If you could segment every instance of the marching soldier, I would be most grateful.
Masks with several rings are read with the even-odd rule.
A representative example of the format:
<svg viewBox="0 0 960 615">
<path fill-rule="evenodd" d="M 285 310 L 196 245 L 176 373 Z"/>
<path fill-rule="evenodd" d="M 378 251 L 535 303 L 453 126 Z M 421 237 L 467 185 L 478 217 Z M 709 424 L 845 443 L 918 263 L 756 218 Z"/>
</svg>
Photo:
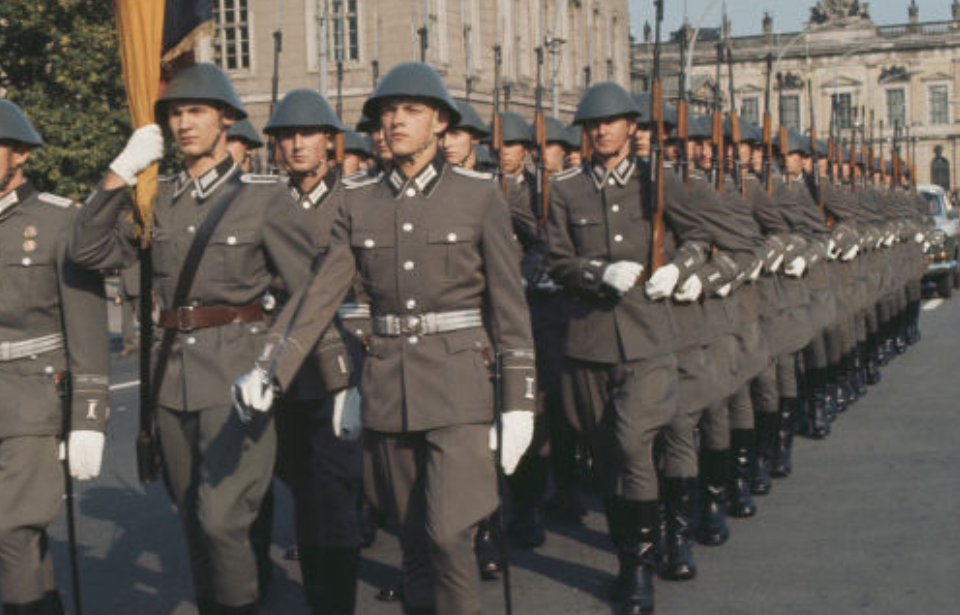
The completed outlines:
<svg viewBox="0 0 960 615">
<path fill-rule="evenodd" d="M 326 357 L 327 352 L 340 353 L 338 337 L 330 335 L 319 342 L 316 353 L 306 361 L 275 412 L 278 441 L 278 472 L 290 487 L 294 497 L 298 552 L 307 601 L 315 614 L 349 615 L 355 611 L 356 578 L 361 538 L 357 507 L 362 491 L 362 448 L 360 442 L 359 404 L 347 399 L 357 395 L 355 388 L 348 389 L 350 371 L 341 369 L 325 373 L 324 366 L 336 365 L 336 357 Z M 332 223 L 344 197 L 340 170 L 328 166 L 327 155 L 337 133 L 345 130 L 327 102 L 317 91 L 303 89 L 289 92 L 279 104 L 263 131 L 276 141 L 287 173 L 293 208 L 313 242 L 313 251 L 322 259 L 329 249 Z M 346 325 L 363 319 L 369 307 L 352 301 L 341 308 L 340 315 Z M 353 343 L 353 368 L 359 368 L 360 349 Z M 278 293 L 284 301 L 286 293 Z"/>
<path fill-rule="evenodd" d="M 212 64 L 199 63 L 177 72 L 155 105 L 156 117 L 184 155 L 184 170 L 161 182 L 153 213 L 153 278 L 160 309 L 159 327 L 177 332 L 156 403 L 156 422 L 162 448 L 162 468 L 166 486 L 177 507 L 186 534 L 197 600 L 201 614 L 250 614 L 258 612 L 257 564 L 248 534 L 272 476 L 276 453 L 276 437 L 271 416 L 265 415 L 251 425 L 243 425 L 233 410 L 229 391 L 235 375 L 252 362 L 268 328 L 260 300 L 277 275 L 292 292 L 304 282 L 315 248 L 295 208 L 276 206 L 290 201 L 289 192 L 273 177 L 243 175 L 225 147 L 228 127 L 247 115 L 227 76 Z M 139 173 L 163 154 L 163 137 L 160 126 L 150 124 L 135 131 L 126 148 L 111 164 L 109 173 L 78 214 L 69 254 L 82 266 L 92 269 L 129 266 L 137 259 L 139 240 L 131 218 L 129 188 Z M 196 279 L 182 304 L 174 300 L 181 270 L 196 269 Z M 194 240 L 209 242 L 200 262 L 185 262 Z M 341 351 L 325 373 L 336 373 L 349 368 L 348 358 Z M 223 217 L 211 223 L 212 213 Z"/>
<path fill-rule="evenodd" d="M 227 135 L 227 148 L 233 158 L 244 173 L 251 173 L 254 169 L 254 151 L 264 146 L 263 142 L 250 121 L 245 119 L 233 124 L 229 129 Z"/>
<path fill-rule="evenodd" d="M 452 165 L 470 169 L 476 169 L 478 162 L 477 155 L 481 140 L 489 137 L 490 132 L 473 107 L 466 101 L 457 100 L 456 104 L 461 118 L 458 124 L 448 129 L 443 138 L 442 146 L 447 162 Z"/>
<path fill-rule="evenodd" d="M 290 385 L 309 349 L 333 317 L 356 271 L 370 300 L 374 334 L 368 340 L 362 377 L 364 445 L 371 467 L 369 488 L 377 505 L 397 520 L 403 553 L 404 599 L 407 614 L 477 615 L 480 611 L 479 585 L 472 547 L 474 526 L 497 507 L 496 471 L 489 447 L 501 444 L 503 470 L 510 474 L 532 438 L 535 389 L 533 343 L 517 265 L 519 256 L 511 235 L 508 209 L 490 176 L 448 166 L 438 144 L 445 130 L 459 119 L 458 109 L 436 72 L 425 64 L 407 63 L 393 68 L 364 106 L 367 117 L 378 117 L 394 163 L 383 176 L 347 183 L 344 203 L 333 227 L 331 246 L 302 298 L 296 294 L 276 322 L 256 368 L 237 379 L 235 390 L 240 407 L 265 413 L 273 402 L 273 378 L 282 391 Z M 491 426 L 495 399 L 489 369 L 502 365 L 500 393 L 502 443 Z"/>
<path fill-rule="evenodd" d="M 0 98 L 0 242 L 4 265 L 2 301 L 0 305 L 0 388 L 5 402 L 0 407 L 0 593 L 3 599 L 2 611 L 8 615 L 40 615 L 63 612 L 54 581 L 51 555 L 47 544 L 46 527 L 56 519 L 64 493 L 63 469 L 58 462 L 58 445 L 62 456 L 66 453 L 71 477 L 84 481 L 99 476 L 107 417 L 109 354 L 103 281 L 99 274 L 81 269 L 66 255 L 66 246 L 77 212 L 72 200 L 39 191 L 25 176 L 24 167 L 34 149 L 43 145 L 40 136 L 16 104 Z"/>
</svg>

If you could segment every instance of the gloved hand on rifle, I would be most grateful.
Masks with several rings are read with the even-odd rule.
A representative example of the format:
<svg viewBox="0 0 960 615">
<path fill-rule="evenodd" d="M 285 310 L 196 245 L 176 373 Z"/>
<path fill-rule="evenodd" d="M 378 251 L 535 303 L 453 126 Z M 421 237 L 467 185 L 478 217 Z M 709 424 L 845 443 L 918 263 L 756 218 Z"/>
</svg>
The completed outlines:
<svg viewBox="0 0 960 615">
<path fill-rule="evenodd" d="M 501 465 L 506 475 L 512 475 L 532 440 L 534 427 L 534 413 L 526 410 L 512 410 L 503 412 L 501 419 L 504 445 L 501 455 Z M 497 432 L 497 427 L 495 423 L 490 429 L 489 438 L 489 446 L 492 451 L 496 451 L 498 447 Z"/>
<path fill-rule="evenodd" d="M 274 384 L 269 377 L 266 371 L 260 366 L 256 366 L 251 370 L 237 377 L 231 390 L 232 402 L 237 413 L 242 422 L 246 423 L 251 421 L 257 413 L 266 413 L 271 409 L 275 396 Z"/>
<path fill-rule="evenodd" d="M 69 452 L 69 465 L 71 477 L 81 481 L 92 480 L 100 475 L 105 444 L 105 436 L 103 432 L 88 430 L 78 430 L 69 432 L 66 442 L 61 442 L 59 455 L 62 462 Z"/>
</svg>

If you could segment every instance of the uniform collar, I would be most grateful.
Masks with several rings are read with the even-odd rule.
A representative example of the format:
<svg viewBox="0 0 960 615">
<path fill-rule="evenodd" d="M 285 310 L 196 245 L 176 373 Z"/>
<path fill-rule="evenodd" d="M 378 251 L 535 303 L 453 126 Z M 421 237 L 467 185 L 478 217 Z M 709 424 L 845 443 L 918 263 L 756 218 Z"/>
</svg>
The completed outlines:
<svg viewBox="0 0 960 615">
<path fill-rule="evenodd" d="M 0 216 L 11 210 L 14 206 L 27 200 L 37 191 L 29 181 L 25 182 L 0 199 Z"/>
<path fill-rule="evenodd" d="M 192 195 L 198 202 L 204 200 L 214 192 L 239 168 L 231 156 L 227 155 L 222 161 L 198 177 L 193 179 L 184 169 L 176 178 L 174 188 L 174 198 L 178 197 L 189 187 L 193 187 Z"/>
<path fill-rule="evenodd" d="M 333 192 L 339 177 L 337 169 L 331 168 L 322 176 L 316 186 L 307 193 L 302 193 L 293 181 L 290 179 L 290 187 L 291 193 L 296 201 L 305 209 L 317 209 L 328 195 Z"/>
<path fill-rule="evenodd" d="M 414 177 L 409 179 L 405 177 L 398 167 L 394 166 L 387 176 L 387 183 L 394 197 L 398 199 L 401 195 L 414 196 L 419 193 L 426 197 L 430 196 L 440 182 L 447 164 L 443 155 L 439 153 Z"/>
<path fill-rule="evenodd" d="M 603 189 L 604 185 L 608 183 L 612 185 L 615 183 L 622 187 L 626 186 L 636 166 L 636 158 L 631 155 L 627 155 L 612 169 L 607 169 L 604 165 L 594 162 L 590 165 L 591 176 L 598 190 Z"/>
</svg>

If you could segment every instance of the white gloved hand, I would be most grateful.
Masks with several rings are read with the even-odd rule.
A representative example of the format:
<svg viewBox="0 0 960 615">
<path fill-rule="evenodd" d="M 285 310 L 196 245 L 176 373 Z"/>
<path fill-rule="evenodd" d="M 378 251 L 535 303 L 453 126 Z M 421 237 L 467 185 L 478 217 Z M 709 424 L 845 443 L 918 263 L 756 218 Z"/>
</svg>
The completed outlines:
<svg viewBox="0 0 960 615">
<path fill-rule="evenodd" d="M 137 176 L 153 163 L 159 161 L 163 155 L 163 136 L 158 124 L 148 124 L 134 131 L 123 150 L 111 163 L 109 167 L 111 171 L 121 178 L 129 187 L 137 184 Z"/>
<path fill-rule="evenodd" d="M 501 455 L 501 465 L 506 475 L 512 475 L 532 440 L 534 427 L 534 415 L 532 411 L 518 410 L 504 412 L 501 418 L 503 434 L 504 446 Z M 490 429 L 489 438 L 489 446 L 492 451 L 497 451 L 497 434 L 495 423 Z"/>
<path fill-rule="evenodd" d="M 807 263 L 803 257 L 798 256 L 789 263 L 786 266 L 784 270 L 785 275 L 795 278 L 800 278 L 806 269 Z"/>
<path fill-rule="evenodd" d="M 721 298 L 725 298 L 729 296 L 729 295 L 732 290 L 732 283 L 727 283 L 719 288 L 715 293 L 715 295 Z"/>
<path fill-rule="evenodd" d="M 672 294 L 679 280 L 680 274 L 679 267 L 673 264 L 668 264 L 657 269 L 652 275 L 645 285 L 645 291 L 648 297 L 652 300 L 658 300 L 667 298 Z"/>
<path fill-rule="evenodd" d="M 674 295 L 675 300 L 682 303 L 691 303 L 699 298 L 702 293 L 703 287 L 702 282 L 698 275 L 691 275 L 682 283 Z"/>
<path fill-rule="evenodd" d="M 883 244 L 888 248 L 892 246 L 896 239 L 896 235 L 893 233 L 891 233 L 885 237 Z"/>
<path fill-rule="evenodd" d="M 928 251 L 931 245 L 930 242 L 926 241 L 924 241 L 923 246 L 923 250 L 924 252 Z"/>
<path fill-rule="evenodd" d="M 836 260 L 840 256 L 840 252 L 838 247 L 836 243 L 833 239 L 829 239 L 827 247 L 827 255 L 829 260 Z"/>
<path fill-rule="evenodd" d="M 853 260 L 859 252 L 860 246 L 855 244 L 845 252 L 841 255 L 840 259 L 845 262 Z"/>
<path fill-rule="evenodd" d="M 776 258 L 770 265 L 769 269 L 770 273 L 776 273 L 780 268 L 783 263 L 784 259 L 784 254 L 780 253 Z"/>
<path fill-rule="evenodd" d="M 105 443 L 105 435 L 101 432 L 89 430 L 70 431 L 67 442 L 60 444 L 60 459 L 65 461 L 67 449 L 69 447 L 70 471 L 71 478 L 81 481 L 97 478 L 100 474 Z"/>
<path fill-rule="evenodd" d="M 914 236 L 914 241 L 919 244 L 920 244 L 924 243 L 925 235 L 921 232 L 917 232 Z"/>
<path fill-rule="evenodd" d="M 339 439 L 349 442 L 358 440 L 362 432 L 362 416 L 361 411 L 362 399 L 356 387 L 350 387 L 334 394 L 332 424 L 334 435 Z"/>
<path fill-rule="evenodd" d="M 231 391 L 231 395 L 234 407 L 243 423 L 251 422 L 255 415 L 254 412 L 267 413 L 273 405 L 274 397 L 274 390 L 273 385 L 264 369 L 258 366 L 236 378 Z"/>
<path fill-rule="evenodd" d="M 748 275 L 748 279 L 751 281 L 755 281 L 759 278 L 763 268 L 763 260 L 757 260 Z"/>
<path fill-rule="evenodd" d="M 639 277 L 643 271 L 643 266 L 637 263 L 630 261 L 620 261 L 607 266 L 603 273 L 602 281 L 606 284 L 622 294 L 627 292 L 634 287 Z"/>
</svg>

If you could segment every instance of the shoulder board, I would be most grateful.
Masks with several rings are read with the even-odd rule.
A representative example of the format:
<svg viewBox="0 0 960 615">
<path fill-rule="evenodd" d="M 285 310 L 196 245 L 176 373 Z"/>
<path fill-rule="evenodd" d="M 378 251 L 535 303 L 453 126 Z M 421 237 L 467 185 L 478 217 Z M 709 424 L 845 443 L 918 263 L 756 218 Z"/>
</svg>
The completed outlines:
<svg viewBox="0 0 960 615">
<path fill-rule="evenodd" d="M 556 181 L 563 181 L 571 178 L 577 175 L 582 173 L 582 166 L 575 166 L 554 175 L 552 179 Z"/>
<path fill-rule="evenodd" d="M 355 173 L 342 179 L 345 190 L 354 190 L 379 183 L 381 178 L 379 175 L 373 176 L 361 171 L 362 172 Z"/>
<path fill-rule="evenodd" d="M 494 175 L 492 173 L 475 170 L 457 166 L 452 166 L 453 171 L 458 174 L 464 176 L 489 181 L 494 179 Z"/>
<path fill-rule="evenodd" d="M 273 184 L 279 182 L 280 176 L 278 175 L 262 174 L 244 173 L 240 178 L 243 183 L 250 184 Z"/>
<path fill-rule="evenodd" d="M 62 197 L 46 192 L 38 193 L 38 199 L 42 202 L 62 208 L 71 208 L 75 202 L 68 198 Z"/>
</svg>

